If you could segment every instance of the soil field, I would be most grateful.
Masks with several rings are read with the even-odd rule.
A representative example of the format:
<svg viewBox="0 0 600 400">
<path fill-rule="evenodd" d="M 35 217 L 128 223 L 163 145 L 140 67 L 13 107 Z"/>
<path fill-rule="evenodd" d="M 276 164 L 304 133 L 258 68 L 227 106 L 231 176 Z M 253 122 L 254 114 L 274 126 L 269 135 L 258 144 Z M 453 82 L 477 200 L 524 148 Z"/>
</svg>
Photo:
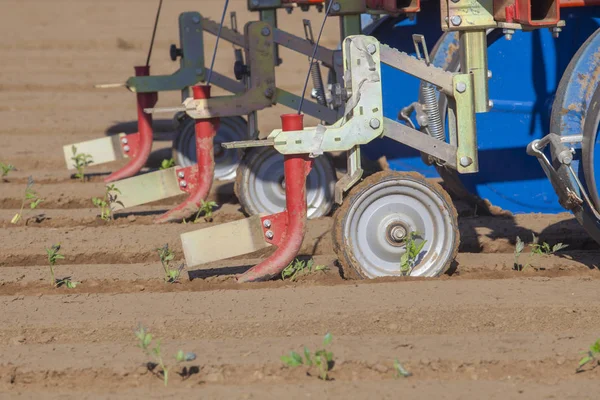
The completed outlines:
<svg viewBox="0 0 600 400">
<path fill-rule="evenodd" d="M 90 168 L 89 182 L 75 182 L 64 166 L 62 145 L 135 129 L 134 95 L 124 90 L 95 90 L 93 84 L 122 82 L 133 72 L 132 65 L 144 64 L 157 2 L 137 0 L 3 0 L 0 15 L 0 161 L 16 165 L 0 189 L 0 398 L 22 399 L 81 398 L 180 398 L 243 399 L 319 398 L 560 399 L 598 398 L 600 369 L 574 373 L 581 355 L 600 335 L 600 306 L 598 302 L 600 250 L 570 215 L 477 216 L 475 210 L 459 203 L 461 242 L 459 254 L 450 272 L 437 279 L 378 279 L 369 281 L 345 279 L 338 269 L 331 241 L 332 217 L 310 221 L 301 253 L 330 268 L 326 271 L 301 277 L 297 282 L 281 281 L 239 285 L 232 277 L 266 256 L 268 252 L 215 263 L 210 270 L 186 270 L 181 284 L 163 284 L 156 248 L 168 243 L 180 261 L 183 257 L 179 234 L 203 227 L 208 223 L 152 225 L 152 218 L 177 203 L 175 199 L 118 213 L 114 222 L 100 221 L 90 199 L 103 193 L 102 177 L 119 166 L 114 164 Z M 194 10 L 218 20 L 223 0 L 171 0 L 164 3 L 151 64 L 153 74 L 170 74 L 177 66 L 168 59 L 168 45 L 178 42 L 177 14 Z M 142 323 L 160 340 L 168 363 L 178 349 L 196 353 L 184 376 L 173 366 L 167 388 L 145 365 L 150 360 L 136 345 L 134 331 Z M 326 331 L 333 334 L 334 365 L 328 382 L 317 379 L 314 369 L 284 367 L 279 358 L 292 350 L 317 349 Z M 570 246 L 558 255 L 521 258 L 532 265 L 523 271 L 513 271 L 516 236 L 530 242 L 533 233 L 551 244 L 562 242 Z M 306 71 L 306 58 L 282 51 L 283 64 L 276 73 L 283 89 L 299 94 Z M 243 219 L 230 182 L 218 183 L 209 197 L 219 203 L 213 224 Z M 45 248 L 60 242 L 65 259 L 59 261 L 55 274 L 81 282 L 75 289 L 51 288 Z M 24 222 L 14 226 L 10 221 L 20 206 L 28 176 L 34 176 L 34 189 L 45 199 L 38 210 L 25 212 Z M 156 140 L 150 168 L 170 156 L 170 121 L 155 122 Z M 290 16 L 281 12 L 281 26 L 302 36 L 301 17 L 309 17 L 317 27 L 323 14 L 296 12 Z M 215 68 L 231 76 L 233 53 L 230 45 L 221 44 Z M 279 126 L 280 107 L 260 113 L 262 133 Z M 256 17 L 245 11 L 246 0 L 231 0 L 230 8 L 237 11 L 240 26 Z M 323 46 L 337 46 L 337 21 L 331 19 L 326 26 Z M 160 94 L 159 106 L 178 106 L 178 93 Z M 395 379 L 393 365 L 396 358 L 413 376 Z M 205 49 L 213 49 L 214 39 L 208 36 Z"/>
</svg>

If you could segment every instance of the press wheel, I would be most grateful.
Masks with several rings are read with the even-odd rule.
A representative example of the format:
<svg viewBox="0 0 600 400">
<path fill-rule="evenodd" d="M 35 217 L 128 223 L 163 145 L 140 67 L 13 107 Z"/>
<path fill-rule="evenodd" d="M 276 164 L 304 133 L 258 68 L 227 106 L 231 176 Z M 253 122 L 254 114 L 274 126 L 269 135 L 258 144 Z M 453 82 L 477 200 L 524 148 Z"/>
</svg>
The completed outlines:
<svg viewBox="0 0 600 400">
<path fill-rule="evenodd" d="M 406 250 L 406 239 L 411 232 L 418 232 L 419 236 L 414 242 L 426 241 L 409 276 L 432 277 L 439 276 L 448 270 L 458 251 L 459 235 L 456 211 L 449 196 L 438 184 L 432 183 L 419 174 L 385 171 L 373 174 L 354 187 L 334 215 L 333 246 L 346 276 L 357 276 L 363 278 L 371 278 L 402 275 L 400 259 Z"/>
<path fill-rule="evenodd" d="M 222 180 L 230 180 L 235 178 L 236 170 L 243 156 L 243 151 L 240 149 L 224 149 L 220 144 L 227 142 L 244 140 L 248 139 L 247 134 L 247 123 L 241 116 L 220 118 L 220 125 L 214 140 L 215 179 Z M 177 135 L 173 143 L 173 156 L 177 165 L 184 167 L 190 166 L 196 164 L 195 131 L 194 119 L 185 116 L 178 124 L 177 131 Z"/>
<path fill-rule="evenodd" d="M 246 214 L 251 215 L 263 213 L 271 214 L 283 211 L 285 206 L 284 156 L 271 147 L 259 147 L 247 151 L 238 169 L 234 188 L 237 198 Z M 333 204 L 336 179 L 336 174 L 333 162 L 329 155 L 324 155 L 314 159 L 313 167 L 307 178 L 307 218 L 317 218 L 327 215 L 331 210 Z"/>
</svg>

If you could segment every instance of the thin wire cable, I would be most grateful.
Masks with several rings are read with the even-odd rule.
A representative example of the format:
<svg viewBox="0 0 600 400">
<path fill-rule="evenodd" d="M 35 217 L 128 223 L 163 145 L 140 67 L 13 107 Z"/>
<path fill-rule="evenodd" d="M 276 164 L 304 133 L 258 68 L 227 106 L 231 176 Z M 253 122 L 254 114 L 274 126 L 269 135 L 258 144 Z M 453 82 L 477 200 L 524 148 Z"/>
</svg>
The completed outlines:
<svg viewBox="0 0 600 400">
<path fill-rule="evenodd" d="M 229 2 L 229 0 L 226 0 L 225 3 L 218 31 L 214 50 L 210 68 L 207 79 L 207 85 L 210 85 L 213 70 L 217 52 L 220 37 Z"/>
<path fill-rule="evenodd" d="M 308 83 L 311 75 L 311 68 L 318 49 L 319 44 L 330 9 L 334 1 L 330 1 L 326 10 L 322 24 L 316 41 L 314 45 L 313 51 L 311 57 L 309 61 L 309 69 L 305 80 L 303 89 L 297 114 L 301 114 L 302 109 L 304 101 L 304 97 L 306 92 Z"/>
<path fill-rule="evenodd" d="M 155 39 L 156 32 L 163 1 L 164 0 L 159 0 L 159 5 L 158 7 L 154 25 L 151 41 L 149 51 L 147 57 L 146 66 L 149 66 L 149 64 Z"/>
</svg>

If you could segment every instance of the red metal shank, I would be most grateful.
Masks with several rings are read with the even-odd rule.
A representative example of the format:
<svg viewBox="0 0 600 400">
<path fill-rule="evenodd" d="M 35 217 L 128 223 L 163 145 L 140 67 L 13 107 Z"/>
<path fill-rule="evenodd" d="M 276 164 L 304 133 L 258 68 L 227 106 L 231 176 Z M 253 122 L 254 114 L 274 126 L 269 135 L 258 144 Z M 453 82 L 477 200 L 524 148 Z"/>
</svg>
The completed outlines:
<svg viewBox="0 0 600 400">
<path fill-rule="evenodd" d="M 206 200 L 212 185 L 214 173 L 214 138 L 219 128 L 220 118 L 210 118 L 208 119 L 195 119 L 195 129 L 197 164 L 190 167 L 180 168 L 176 169 L 180 189 L 190 194 L 181 204 L 180 204 L 154 220 L 155 223 L 162 223 L 179 220 L 190 217 L 199 210 L 201 201 Z M 206 85 L 192 87 L 194 99 L 210 99 L 210 86 Z"/>
<path fill-rule="evenodd" d="M 301 247 L 305 235 L 307 212 L 306 187 L 306 178 L 312 167 L 312 161 L 307 154 L 284 155 L 285 188 L 286 196 L 286 210 L 280 213 L 261 218 L 266 240 L 278 246 L 275 252 L 268 258 L 238 277 L 238 282 L 248 282 L 268 280 L 278 275 L 296 256 Z M 286 114 L 281 116 L 282 120 L 282 127 L 284 131 L 303 130 L 303 115 L 295 114 Z"/>
<path fill-rule="evenodd" d="M 366 5 L 368 9 L 374 10 L 378 10 L 383 11 L 393 16 L 397 16 L 401 14 L 407 13 L 411 13 L 420 11 L 420 0 L 403 1 L 401 2 L 397 0 L 366 0 Z"/>
<path fill-rule="evenodd" d="M 157 92 L 151 92 L 147 93 L 137 93 L 137 103 L 138 133 L 127 135 L 121 139 L 121 145 L 123 153 L 129 157 L 129 162 L 122 168 L 109 175 L 104 181 L 108 183 L 130 177 L 138 173 L 146 163 L 151 153 L 153 137 L 152 120 L 152 115 L 144 112 L 144 108 L 153 108 L 159 98 Z M 150 76 L 150 66 L 134 66 L 136 76 Z"/>
</svg>

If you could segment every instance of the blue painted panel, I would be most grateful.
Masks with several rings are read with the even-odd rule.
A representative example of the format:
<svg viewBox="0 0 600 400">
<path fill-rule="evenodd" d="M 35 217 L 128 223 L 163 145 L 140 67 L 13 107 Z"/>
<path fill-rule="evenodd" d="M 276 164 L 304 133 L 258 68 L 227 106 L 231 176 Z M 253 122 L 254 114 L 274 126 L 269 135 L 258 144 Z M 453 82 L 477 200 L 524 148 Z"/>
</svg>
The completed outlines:
<svg viewBox="0 0 600 400">
<path fill-rule="evenodd" d="M 467 189 L 497 206 L 515 213 L 530 212 L 563 212 L 552 188 L 536 160 L 524 152 L 528 143 L 547 134 L 549 129 L 551 107 L 559 81 L 570 60 L 581 45 L 600 25 L 600 6 L 574 9 L 563 9 L 560 17 L 568 23 L 558 39 L 554 39 L 547 29 L 524 32 L 517 31 L 510 42 L 501 35 L 490 35 L 488 57 L 489 67 L 493 72 L 489 90 L 494 106 L 491 112 L 477 115 L 477 124 L 480 170 L 478 174 L 461 176 L 461 180 Z M 430 7 L 417 16 L 416 25 L 404 26 L 388 24 L 380 26 L 375 33 L 384 42 L 404 51 L 412 49 L 411 33 L 425 33 L 428 44 L 432 46 L 439 34 L 439 10 Z M 395 118 L 399 110 L 417 99 L 419 81 L 386 67 L 382 71 L 384 110 L 386 117 Z M 365 149 L 365 154 L 373 158 L 379 155 L 386 155 L 393 169 L 418 171 L 430 177 L 436 176 L 434 169 L 423 164 L 418 153 L 385 139 L 373 143 Z M 437 66 L 445 61 L 443 54 L 438 54 Z"/>
</svg>

